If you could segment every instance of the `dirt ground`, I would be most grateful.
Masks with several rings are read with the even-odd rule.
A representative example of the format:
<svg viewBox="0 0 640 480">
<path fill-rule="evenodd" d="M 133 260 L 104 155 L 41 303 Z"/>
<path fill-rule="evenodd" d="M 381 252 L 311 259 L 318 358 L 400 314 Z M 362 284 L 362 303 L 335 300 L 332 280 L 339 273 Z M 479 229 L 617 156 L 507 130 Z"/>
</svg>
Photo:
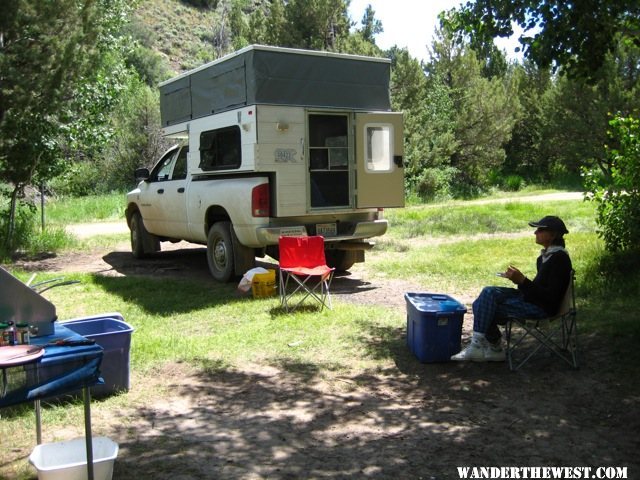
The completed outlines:
<svg viewBox="0 0 640 480">
<path fill-rule="evenodd" d="M 457 467 L 526 466 L 627 467 L 628 478 L 640 478 L 639 444 L 640 426 L 639 412 L 640 392 L 636 370 L 625 367 L 623 359 L 596 338 L 582 338 L 581 367 L 577 372 L 545 355 L 515 374 L 504 364 L 421 364 L 405 349 L 395 349 L 393 362 L 380 371 L 328 376 L 315 370 L 313 365 L 300 365 L 286 371 L 263 365 L 244 365 L 234 370 L 202 372 L 181 364 L 168 365 L 156 378 L 142 378 L 132 371 L 132 389 L 126 396 L 118 418 L 105 414 L 98 399 L 93 406 L 94 434 L 107 435 L 121 445 L 113 479 L 324 479 L 362 478 L 385 479 L 459 479 Z M 65 255 L 20 265 L 32 271 L 92 272 L 102 275 L 147 275 L 199 279 L 211 283 L 203 248 L 178 243 L 149 261 L 134 260 L 126 243 L 108 251 Z M 350 275 L 334 279 L 335 300 L 405 309 L 403 292 L 422 290 L 411 282 L 380 279 L 368 280 L 363 267 L 356 266 Z M 469 336 L 473 317 L 466 314 L 463 338 Z M 473 292 L 458 299 L 470 305 Z M 74 433 L 83 434 L 79 424 Z M 158 392 L 151 397 L 141 392 Z M 13 452 L 19 456 L 30 452 Z"/>
</svg>

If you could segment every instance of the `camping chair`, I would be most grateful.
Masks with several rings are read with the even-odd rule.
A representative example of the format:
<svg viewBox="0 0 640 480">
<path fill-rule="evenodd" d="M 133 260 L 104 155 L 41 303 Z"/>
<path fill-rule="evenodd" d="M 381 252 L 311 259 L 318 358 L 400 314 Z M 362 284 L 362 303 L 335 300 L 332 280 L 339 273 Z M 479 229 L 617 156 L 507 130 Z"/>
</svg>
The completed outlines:
<svg viewBox="0 0 640 480">
<path fill-rule="evenodd" d="M 543 347 L 551 352 L 574 368 L 578 368 L 578 359 L 577 354 L 578 346 L 574 284 L 575 280 L 575 272 L 572 269 L 569 284 L 559 309 L 555 315 L 542 319 L 524 319 L 512 317 L 508 318 L 505 323 L 506 353 L 510 370 L 515 371 L 519 369 Z M 534 346 L 529 346 L 530 350 L 521 360 L 515 361 L 515 353 L 524 349 L 524 340 L 534 338 Z M 518 330 L 519 334 L 514 335 Z"/>
<path fill-rule="evenodd" d="M 279 278 L 281 306 L 287 311 L 293 311 L 308 298 L 313 298 L 321 304 L 321 309 L 325 307 L 331 309 L 331 299 L 329 290 L 333 275 L 334 269 L 327 266 L 325 257 L 324 240 L 323 236 L 292 237 L 283 235 L 279 240 Z M 294 304 L 292 296 L 299 292 L 304 295 Z M 288 294 L 287 289 L 290 280 L 293 280 L 294 289 Z"/>
</svg>

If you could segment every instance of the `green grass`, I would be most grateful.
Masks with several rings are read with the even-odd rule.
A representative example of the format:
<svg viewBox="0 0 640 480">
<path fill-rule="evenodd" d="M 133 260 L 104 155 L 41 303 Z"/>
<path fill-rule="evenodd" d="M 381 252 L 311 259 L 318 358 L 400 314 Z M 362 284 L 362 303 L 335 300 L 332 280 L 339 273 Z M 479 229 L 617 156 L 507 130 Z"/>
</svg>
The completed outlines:
<svg viewBox="0 0 640 480">
<path fill-rule="evenodd" d="M 333 310 L 303 309 L 287 315 L 280 310 L 278 298 L 256 299 L 238 296 L 234 285 L 217 285 L 212 289 L 210 284 L 177 280 L 125 277 L 105 277 L 74 273 L 64 278 L 79 280 L 81 283 L 49 290 L 46 295 L 56 306 L 59 318 L 68 319 L 108 311 L 119 311 L 135 329 L 131 354 L 132 368 L 144 372 L 167 362 L 183 361 L 197 365 L 213 364 L 230 366 L 253 362 L 274 365 L 314 364 L 333 370 L 352 368 L 354 357 L 359 368 L 371 367 L 373 361 L 366 353 L 369 343 L 363 340 L 382 331 L 391 332 L 401 327 L 404 317 L 403 311 L 390 313 L 385 309 L 378 307 L 362 307 L 338 303 Z M 46 279 L 48 275 L 40 275 L 37 280 Z"/>
<path fill-rule="evenodd" d="M 427 236 L 473 235 L 516 232 L 529 230 L 528 221 L 537 220 L 546 215 L 556 215 L 566 220 L 569 231 L 593 231 L 595 227 L 595 210 L 593 204 L 581 201 L 556 201 L 537 204 L 514 199 L 503 204 L 479 204 L 454 202 L 446 204 L 432 204 L 412 206 L 401 209 L 389 209 L 384 212 L 390 223 L 389 237 L 394 238 L 409 238 Z"/>
<path fill-rule="evenodd" d="M 52 301 L 58 306 L 60 318 L 70 318 L 107 310 L 121 312 L 136 328 L 136 346 L 131 356 L 137 368 L 145 369 L 158 362 L 181 361 L 200 363 L 214 361 L 226 365 L 236 365 L 251 360 L 273 364 L 297 362 L 317 363 L 334 368 L 351 368 L 353 362 L 364 365 L 371 362 L 361 344 L 363 331 L 403 329 L 403 312 L 338 304 L 332 312 L 302 312 L 291 315 L 279 315 L 276 300 L 249 300 L 237 297 L 234 284 L 209 286 L 190 282 L 131 277 L 111 277 L 79 275 L 80 285 L 51 290 Z M 528 222 L 552 212 L 564 218 L 571 233 L 567 237 L 567 245 L 578 273 L 578 288 L 583 306 L 597 305 L 599 297 L 611 294 L 603 282 L 595 283 L 591 280 L 604 251 L 595 231 L 593 204 L 581 201 L 560 201 L 537 204 L 516 201 L 505 203 L 478 205 L 449 204 L 409 207 L 386 212 L 391 224 L 389 233 L 380 240 L 379 247 L 368 255 L 367 268 L 371 275 L 395 279 L 409 279 L 427 291 L 440 291 L 467 298 L 489 283 L 501 284 L 494 274 L 512 263 L 531 276 L 535 275 L 535 261 L 539 248 L 534 242 Z M 73 202 L 67 202 L 60 211 L 74 211 Z M 597 331 L 597 324 L 586 322 L 588 330 Z M 101 245 L 100 238 L 87 240 Z M 628 332 L 637 334 L 630 323 Z M 83 198 L 80 205 L 88 205 Z"/>
<path fill-rule="evenodd" d="M 75 223 L 114 221 L 123 219 L 126 202 L 124 193 L 113 193 L 106 195 L 101 195 L 81 197 L 72 197 L 56 199 L 49 202 L 45 205 L 45 215 L 48 222 L 58 225 L 65 225 Z"/>
</svg>

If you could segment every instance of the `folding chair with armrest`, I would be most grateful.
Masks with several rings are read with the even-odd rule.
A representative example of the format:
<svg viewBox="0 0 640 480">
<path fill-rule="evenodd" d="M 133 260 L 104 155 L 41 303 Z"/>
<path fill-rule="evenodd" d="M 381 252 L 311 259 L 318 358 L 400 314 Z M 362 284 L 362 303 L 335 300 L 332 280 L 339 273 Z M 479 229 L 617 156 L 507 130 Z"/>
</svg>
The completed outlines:
<svg viewBox="0 0 640 480">
<path fill-rule="evenodd" d="M 506 350 L 509 367 L 512 371 L 516 371 L 529 361 L 535 354 L 543 348 L 551 352 L 574 368 L 578 368 L 578 344 L 574 285 L 576 272 L 572 270 L 569 283 L 558 312 L 553 316 L 542 319 L 527 319 L 511 317 L 506 320 L 505 326 Z M 521 360 L 515 361 L 514 352 L 524 350 L 525 339 L 534 339 L 534 346 L 529 346 L 530 350 Z M 514 337 L 515 331 L 519 331 L 518 335 Z"/>
<path fill-rule="evenodd" d="M 325 307 L 331 309 L 330 285 L 333 277 L 334 269 L 327 266 L 324 247 L 324 238 L 320 236 L 294 237 L 283 236 L 279 240 L 279 280 L 281 305 L 287 311 L 295 310 L 308 298 L 314 299 L 320 303 L 321 309 Z M 303 296 L 294 303 L 291 297 L 299 292 Z M 287 292 L 290 279 L 295 286 L 291 292 Z"/>
</svg>

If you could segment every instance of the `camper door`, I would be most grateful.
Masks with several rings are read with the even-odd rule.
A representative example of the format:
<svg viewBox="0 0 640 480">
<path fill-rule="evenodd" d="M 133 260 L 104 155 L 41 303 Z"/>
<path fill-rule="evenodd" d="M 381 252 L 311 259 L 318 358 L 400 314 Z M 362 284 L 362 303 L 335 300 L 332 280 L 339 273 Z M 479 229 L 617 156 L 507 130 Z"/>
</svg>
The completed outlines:
<svg viewBox="0 0 640 480">
<path fill-rule="evenodd" d="M 356 117 L 355 141 L 356 169 L 356 208 L 397 207 L 404 207 L 403 133 L 401 113 L 374 113 L 370 114 L 358 113 Z"/>
</svg>

